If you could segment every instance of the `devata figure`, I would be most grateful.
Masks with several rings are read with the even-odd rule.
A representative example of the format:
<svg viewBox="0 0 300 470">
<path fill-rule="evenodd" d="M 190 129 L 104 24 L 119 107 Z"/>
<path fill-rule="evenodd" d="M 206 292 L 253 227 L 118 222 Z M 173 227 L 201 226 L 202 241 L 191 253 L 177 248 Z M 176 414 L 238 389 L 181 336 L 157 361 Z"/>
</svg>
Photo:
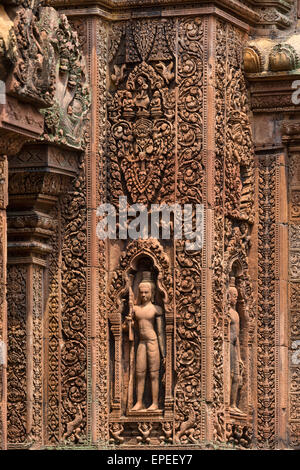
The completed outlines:
<svg viewBox="0 0 300 470">
<path fill-rule="evenodd" d="M 138 303 L 130 308 L 130 313 L 126 318 L 129 328 L 129 341 L 133 342 L 132 329 L 133 323 L 138 334 L 138 343 L 135 361 L 136 383 L 136 402 L 131 411 L 138 411 L 144 409 L 143 398 L 145 386 L 146 375 L 149 374 L 152 396 L 152 403 L 147 409 L 147 411 L 153 411 L 158 410 L 159 390 L 159 373 L 162 359 L 165 366 L 165 341 L 164 326 L 163 309 L 159 306 L 154 304 L 155 285 L 151 279 L 151 272 L 143 272 L 141 281 L 138 288 Z"/>
<path fill-rule="evenodd" d="M 243 364 L 240 353 L 240 319 L 239 314 L 236 309 L 236 307 L 238 296 L 238 292 L 235 286 L 235 279 L 233 276 L 230 281 L 230 286 L 228 291 L 230 324 L 230 371 L 231 377 L 230 400 L 230 410 L 232 413 L 241 415 L 243 412 L 237 408 L 238 392 L 242 384 L 242 378 Z"/>
</svg>

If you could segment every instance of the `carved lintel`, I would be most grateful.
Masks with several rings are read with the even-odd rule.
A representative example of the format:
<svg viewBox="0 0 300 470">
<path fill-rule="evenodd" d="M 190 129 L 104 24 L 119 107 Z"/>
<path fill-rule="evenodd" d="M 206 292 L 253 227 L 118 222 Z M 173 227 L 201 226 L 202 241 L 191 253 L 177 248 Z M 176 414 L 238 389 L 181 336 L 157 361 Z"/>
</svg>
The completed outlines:
<svg viewBox="0 0 300 470">
<path fill-rule="evenodd" d="M 290 111 L 299 112 L 299 106 L 293 103 L 292 98 L 293 90 L 292 83 L 295 78 L 291 79 L 287 72 L 281 72 L 281 76 L 276 75 L 268 71 L 268 79 L 262 79 L 261 74 L 253 76 L 249 75 L 247 78 L 251 84 L 250 86 L 251 100 L 251 107 L 254 113 L 265 112 L 270 113 L 280 111 Z M 284 80 L 282 74 L 286 74 L 285 78 Z"/>
<path fill-rule="evenodd" d="M 43 170 L 49 173 L 73 177 L 77 175 L 79 170 L 79 160 L 80 152 L 61 148 L 55 145 L 41 144 L 29 144 L 24 147 L 20 153 L 9 159 L 9 168 L 10 172 L 21 172 L 27 169 L 36 169 L 39 173 Z"/>
<path fill-rule="evenodd" d="M 23 103 L 12 97 L 7 95 L 5 104 L 1 106 L 0 123 L 0 127 L 1 129 L 14 132 L 28 138 L 34 139 L 39 137 L 43 133 L 44 127 L 44 117 L 38 110 L 28 103 Z"/>
<path fill-rule="evenodd" d="M 9 156 L 18 154 L 25 143 L 31 140 L 34 140 L 42 134 L 44 127 L 44 118 L 32 105 L 19 102 L 18 100 L 10 96 L 6 96 L 6 103 L 0 106 L 0 139 L 1 153 Z"/>
</svg>

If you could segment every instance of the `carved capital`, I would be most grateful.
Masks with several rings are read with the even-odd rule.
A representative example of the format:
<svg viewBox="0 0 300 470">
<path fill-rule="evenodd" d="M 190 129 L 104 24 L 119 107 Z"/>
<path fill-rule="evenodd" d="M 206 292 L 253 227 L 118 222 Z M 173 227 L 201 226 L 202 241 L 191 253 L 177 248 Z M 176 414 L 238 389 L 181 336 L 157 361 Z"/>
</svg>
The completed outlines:
<svg viewBox="0 0 300 470">
<path fill-rule="evenodd" d="M 68 150 L 64 150 L 52 145 L 40 144 L 36 145 L 32 144 L 24 147 L 20 153 L 12 157 L 9 162 L 9 195 L 8 218 L 8 250 L 10 257 L 15 256 L 29 259 L 33 255 L 43 260 L 51 250 L 50 239 L 57 227 L 57 222 L 49 214 L 60 196 L 65 194 L 70 187 L 71 181 L 78 172 L 79 166 L 79 154 Z"/>
<path fill-rule="evenodd" d="M 63 176 L 74 177 L 78 174 L 79 166 L 80 152 L 63 149 L 54 145 L 44 144 L 29 144 L 24 147 L 22 151 L 9 159 L 9 165 L 10 173 L 15 173 L 26 172 L 29 168 L 31 172 L 34 168 L 39 173 L 43 171 L 49 173 Z"/>
</svg>

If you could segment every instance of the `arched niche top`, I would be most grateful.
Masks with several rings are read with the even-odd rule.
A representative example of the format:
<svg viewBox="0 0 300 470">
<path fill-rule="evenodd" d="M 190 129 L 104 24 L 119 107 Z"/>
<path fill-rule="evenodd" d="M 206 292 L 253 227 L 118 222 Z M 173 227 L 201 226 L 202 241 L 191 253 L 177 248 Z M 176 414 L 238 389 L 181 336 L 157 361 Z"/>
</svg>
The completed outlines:
<svg viewBox="0 0 300 470">
<path fill-rule="evenodd" d="M 150 238 L 145 240 L 134 240 L 128 244 L 126 251 L 121 256 L 118 269 L 114 272 L 109 293 L 109 317 L 111 322 L 121 322 L 121 317 L 123 309 L 124 299 L 128 293 L 130 285 L 136 292 L 136 285 L 132 285 L 132 282 L 138 283 L 138 279 L 134 280 L 131 276 L 136 277 L 136 274 L 143 263 L 147 265 L 150 271 L 152 270 L 155 278 L 156 287 L 161 295 L 164 308 L 166 323 L 173 321 L 173 291 L 171 271 L 169 259 L 165 253 L 161 245 L 157 239 Z"/>
</svg>

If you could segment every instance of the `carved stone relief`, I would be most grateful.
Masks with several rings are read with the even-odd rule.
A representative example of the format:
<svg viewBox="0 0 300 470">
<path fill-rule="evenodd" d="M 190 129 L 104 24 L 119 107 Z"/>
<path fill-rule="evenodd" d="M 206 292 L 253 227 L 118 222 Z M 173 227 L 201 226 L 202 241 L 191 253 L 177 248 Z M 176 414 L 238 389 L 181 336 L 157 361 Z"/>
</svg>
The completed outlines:
<svg viewBox="0 0 300 470">
<path fill-rule="evenodd" d="M 206 128 L 203 118 L 204 92 L 204 21 L 200 17 L 173 21 L 163 20 L 127 22 L 116 24 L 111 28 L 109 49 L 110 69 L 110 92 L 108 96 L 109 135 L 107 159 L 110 175 L 108 181 L 108 198 L 117 206 L 119 196 L 127 195 L 129 203 L 153 203 L 172 202 L 200 204 L 203 200 L 204 181 L 203 138 Z M 244 300 L 253 295 L 247 264 L 253 212 L 253 150 L 244 80 L 240 69 L 243 34 L 225 24 L 217 23 L 217 52 L 218 56 L 216 104 L 217 108 L 217 150 L 215 195 L 214 302 L 219 313 L 214 320 L 214 387 L 215 439 L 225 441 L 226 418 L 238 436 L 239 431 L 223 396 L 224 361 L 221 351 L 225 333 L 222 318 L 226 301 L 222 300 L 225 275 L 229 281 L 230 270 L 235 258 L 240 260 L 242 272 L 237 282 L 244 317 L 250 316 L 249 324 L 243 319 L 242 352 L 245 362 L 241 395 L 242 419 L 241 445 L 249 446 L 252 430 L 248 423 L 250 394 L 248 335 L 254 328 L 253 302 Z M 175 242 L 176 258 L 169 261 L 175 266 L 176 282 L 174 311 L 169 317 L 176 321 L 176 335 L 168 335 L 168 314 L 166 314 L 166 392 L 170 393 L 170 403 L 175 400 L 174 435 L 169 437 L 177 444 L 192 445 L 204 438 L 202 407 L 202 346 L 201 335 L 202 251 L 189 253 L 182 242 Z M 123 245 L 127 249 L 119 262 L 118 275 L 112 281 L 113 290 L 108 296 L 119 304 L 117 308 L 109 301 L 110 313 L 111 345 L 111 439 L 119 445 L 127 442 L 129 417 L 133 419 L 132 413 L 147 415 L 151 410 L 151 396 L 146 405 L 128 390 L 137 377 L 129 371 L 134 368 L 138 345 L 126 339 L 127 360 L 124 355 L 124 335 L 129 338 L 131 329 L 127 323 L 132 321 L 133 303 L 130 293 L 139 268 L 131 264 L 127 251 L 132 245 Z M 225 200 L 227 222 L 226 247 L 222 247 L 223 239 L 221 227 L 224 223 L 223 196 Z M 167 381 L 170 364 L 174 359 L 176 378 L 168 377 L 176 385 L 168 388 Z M 161 422 L 169 415 L 166 400 L 161 410 Z M 149 435 L 138 442 L 155 442 L 155 435 L 148 429 Z M 168 357 L 168 342 L 175 345 L 175 358 Z M 178 35 L 178 61 L 173 60 Z M 226 268 L 223 275 L 222 261 L 226 249 Z M 147 256 L 140 241 L 140 256 Z M 227 121 L 224 126 L 224 112 L 225 100 Z M 224 173 L 226 185 L 224 194 L 222 180 Z M 224 147 L 227 156 L 223 161 Z M 228 73 L 232 79 L 227 83 Z M 166 250 L 163 242 L 160 249 Z M 130 349 L 135 352 L 130 357 Z"/>
<path fill-rule="evenodd" d="M 274 448 L 275 444 L 275 366 L 275 296 L 270 294 L 270 292 L 275 292 L 275 268 L 274 264 L 275 246 L 275 168 L 276 162 L 275 157 L 269 156 L 265 156 L 260 159 L 259 176 L 259 216 L 260 214 L 258 241 L 259 270 L 258 309 L 257 341 L 258 345 L 257 355 L 258 367 L 258 384 L 260 384 L 257 391 L 258 409 L 258 418 L 257 435 L 258 447 L 267 448 Z"/>
<path fill-rule="evenodd" d="M 227 25 L 217 22 L 216 29 L 216 112 L 216 138 L 215 181 L 215 251 L 213 263 L 214 274 L 213 281 L 214 310 L 213 331 L 214 353 L 213 373 L 214 377 L 214 439 L 219 442 L 236 443 L 242 447 L 247 447 L 251 445 L 252 428 L 249 424 L 249 413 L 251 409 L 251 381 L 249 377 L 249 364 L 251 339 L 249 333 L 254 331 L 255 312 L 253 302 L 253 290 L 248 265 L 248 258 L 253 217 L 253 156 L 254 156 L 249 117 L 249 106 L 244 92 L 245 82 L 240 67 L 242 45 L 245 39 L 242 33 Z M 233 345 L 231 339 L 235 331 L 240 344 L 239 351 L 235 339 Z M 225 340 L 226 357 L 223 353 L 223 344 Z M 238 329 L 233 326 L 238 320 L 240 324 Z M 226 311 L 225 322 L 223 318 L 224 309 Z M 228 83 L 227 76 L 232 77 Z M 224 120 L 224 105 L 226 116 Z"/>
<path fill-rule="evenodd" d="M 300 435 L 299 431 L 300 427 L 300 411 L 299 406 L 300 390 L 299 386 L 300 382 L 299 355 L 300 335 L 299 310 L 300 290 L 300 271 L 299 267 L 300 257 L 300 251 L 299 198 L 300 193 L 297 189 L 300 183 L 299 164 L 299 154 L 293 153 L 290 158 L 289 163 L 290 212 L 289 237 L 289 338 L 289 431 L 290 443 L 292 447 L 298 449 L 300 445 Z"/>
<path fill-rule="evenodd" d="M 65 17 L 48 8 L 35 8 L 16 9 L 14 38 L 18 47 L 11 49 L 10 93 L 31 103 L 39 101 L 45 121 L 43 145 L 55 144 L 46 152 L 31 148 L 11 158 L 10 196 L 13 202 L 41 193 L 38 204 L 49 204 L 49 214 L 33 212 L 9 218 L 9 235 L 39 234 L 47 240 L 47 249 L 38 257 L 42 265 L 21 264 L 9 266 L 9 382 L 8 413 L 10 446 L 29 446 L 41 443 L 51 446 L 110 446 L 143 448 L 149 446 L 200 447 L 209 434 L 215 444 L 249 449 L 255 441 L 260 448 L 276 446 L 276 350 L 275 299 L 269 292 L 275 293 L 275 158 L 263 155 L 258 164 L 258 303 L 256 308 L 249 263 L 254 216 L 254 158 L 247 92 L 241 64 L 246 34 L 231 24 L 208 15 L 108 21 L 94 17 L 82 19 L 73 12 L 72 24 L 79 34 L 78 38 Z M 205 243 L 212 247 L 189 251 L 184 240 L 149 239 L 105 241 L 93 240 L 97 204 L 111 202 L 118 208 L 119 196 L 126 196 L 129 204 L 194 204 L 206 206 Z M 291 362 L 290 431 L 295 447 L 299 430 L 299 349 L 297 304 L 300 259 L 298 230 L 300 190 L 296 183 L 299 163 L 291 165 L 290 217 L 293 223 L 290 228 Z M 28 278 L 32 279 L 32 309 L 33 369 L 28 374 L 28 325 L 26 321 Z M 270 7 L 261 11 L 261 24 L 287 27 L 290 20 Z M 251 72 L 259 73 L 263 63 L 251 48 L 248 59 Z M 93 88 L 92 129 L 86 133 L 90 103 L 87 75 Z M 42 412 L 42 375 L 47 376 L 45 418 Z M 25 115 L 22 124 L 41 132 L 42 121 L 29 122 Z M 86 149 L 79 166 L 70 149 Z M 284 51 L 275 48 L 270 66 L 277 71 L 277 55 Z M 33 401 L 29 413 L 26 405 L 30 383 Z M 45 327 L 47 333 L 45 350 L 41 347 Z M 21 121 L 11 108 L 10 120 Z M 38 176 L 33 169 L 52 169 Z M 257 408 L 253 397 L 257 379 Z M 81 43 L 88 69 L 79 47 Z"/>
</svg>

